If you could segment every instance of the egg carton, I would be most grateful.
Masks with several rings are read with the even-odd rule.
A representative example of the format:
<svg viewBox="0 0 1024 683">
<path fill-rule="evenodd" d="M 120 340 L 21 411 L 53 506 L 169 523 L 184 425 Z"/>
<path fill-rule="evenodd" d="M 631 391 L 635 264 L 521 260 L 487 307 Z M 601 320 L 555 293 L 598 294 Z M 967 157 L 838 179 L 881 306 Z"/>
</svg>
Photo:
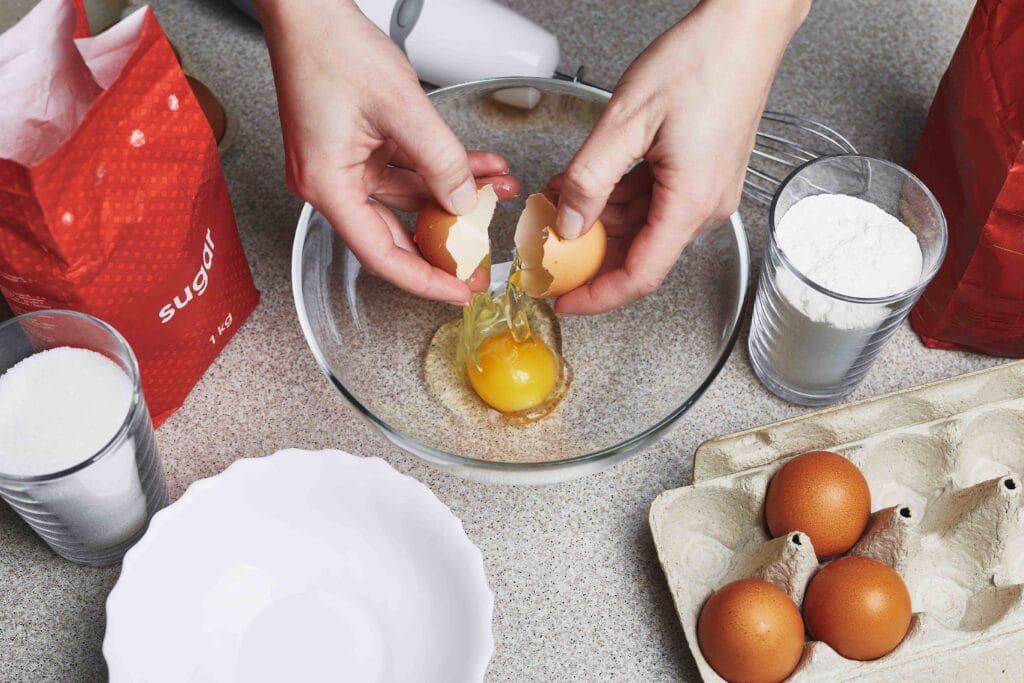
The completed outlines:
<svg viewBox="0 0 1024 683">
<path fill-rule="evenodd" d="M 1020 654 L 1024 649 L 1024 508 L 1021 504 L 1024 467 L 1024 361 L 998 367 L 708 440 L 695 451 L 694 485 L 664 492 L 652 504 L 649 518 L 654 540 L 683 629 L 703 679 L 722 681 L 704 659 L 697 644 L 696 623 L 702 605 L 717 588 L 739 578 L 757 577 L 779 585 L 800 606 L 807 583 L 820 566 L 805 536 L 797 532 L 773 540 L 768 534 L 763 513 L 765 493 L 771 477 L 789 458 L 811 450 L 831 450 L 846 456 L 861 469 L 871 489 L 873 514 L 864 535 L 848 554 L 865 555 L 890 565 L 902 576 L 910 592 L 914 614 L 907 636 L 894 651 L 876 660 L 863 662 L 845 659 L 824 642 L 808 641 L 792 681 L 905 680 L 1024 680 Z"/>
</svg>

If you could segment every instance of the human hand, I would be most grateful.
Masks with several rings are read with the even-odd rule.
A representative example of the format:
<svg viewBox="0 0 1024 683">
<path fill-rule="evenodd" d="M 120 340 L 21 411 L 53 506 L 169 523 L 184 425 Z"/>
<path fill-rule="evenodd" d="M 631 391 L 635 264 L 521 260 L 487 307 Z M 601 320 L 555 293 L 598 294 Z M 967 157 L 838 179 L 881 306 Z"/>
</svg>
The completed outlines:
<svg viewBox="0 0 1024 683">
<path fill-rule="evenodd" d="M 290 190 L 315 206 L 328 220 L 365 269 L 416 295 L 458 304 L 468 303 L 471 289 L 486 288 L 487 273 L 477 272 L 469 285 L 424 260 L 390 208 L 415 212 L 432 196 L 451 213 L 465 213 L 475 206 L 477 184 L 491 183 L 500 199 L 520 194 L 519 182 L 508 174 L 508 162 L 497 154 L 466 151 L 432 106 L 404 54 L 348 0 L 256 0 L 273 66 L 285 149 L 286 177 Z"/>
<path fill-rule="evenodd" d="M 785 47 L 809 10 L 810 0 L 704 0 L 695 10 L 650 45 L 625 72 L 600 119 L 563 174 L 553 178 L 549 186 L 560 193 L 558 231 L 566 239 L 581 235 L 599 216 L 613 238 L 601 273 L 591 282 L 563 296 L 556 302 L 555 311 L 566 314 L 592 314 L 611 310 L 654 292 L 670 271 L 684 248 L 700 231 L 724 220 L 738 207 L 747 164 L 770 87 Z M 626 173 L 630 166 L 642 158 L 647 162 Z"/>
</svg>

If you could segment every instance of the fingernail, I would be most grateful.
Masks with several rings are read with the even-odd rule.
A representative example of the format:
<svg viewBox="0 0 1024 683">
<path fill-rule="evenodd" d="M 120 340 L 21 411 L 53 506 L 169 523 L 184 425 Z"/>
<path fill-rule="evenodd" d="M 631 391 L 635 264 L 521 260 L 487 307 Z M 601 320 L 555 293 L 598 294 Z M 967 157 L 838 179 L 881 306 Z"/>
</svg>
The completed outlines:
<svg viewBox="0 0 1024 683">
<path fill-rule="evenodd" d="M 578 211 L 567 206 L 559 206 L 558 231 L 560 236 L 565 239 L 575 239 L 580 236 L 583 229 L 583 217 Z"/>
<path fill-rule="evenodd" d="M 475 208 L 477 201 L 477 191 L 475 183 L 471 180 L 467 178 L 450 196 L 450 204 L 457 214 L 463 215 L 470 212 Z"/>
</svg>

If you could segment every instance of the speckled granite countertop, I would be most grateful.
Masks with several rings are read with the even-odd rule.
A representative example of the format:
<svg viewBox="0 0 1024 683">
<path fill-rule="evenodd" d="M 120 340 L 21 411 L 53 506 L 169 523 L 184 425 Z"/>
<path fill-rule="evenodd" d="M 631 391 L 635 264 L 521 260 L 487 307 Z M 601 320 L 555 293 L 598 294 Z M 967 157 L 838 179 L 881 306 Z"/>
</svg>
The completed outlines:
<svg viewBox="0 0 1024 683">
<path fill-rule="evenodd" d="M 697 678 L 652 545 L 647 523 L 648 506 L 658 493 L 690 482 L 692 451 L 706 438 L 802 413 L 772 395 L 756 381 L 745 352 L 746 332 L 719 378 L 666 440 L 621 466 L 580 481 L 540 488 L 505 488 L 471 483 L 437 472 L 393 447 L 351 411 L 322 377 L 302 337 L 293 308 L 289 277 L 290 246 L 300 204 L 285 188 L 275 99 L 267 56 L 257 27 L 225 3 L 212 0 L 157 0 L 156 13 L 174 40 L 188 52 L 206 81 L 241 119 L 240 138 L 222 160 L 244 244 L 263 300 L 259 308 L 192 393 L 184 407 L 156 434 L 174 499 L 193 481 L 219 472 L 238 457 L 266 455 L 284 447 L 335 448 L 382 457 L 428 485 L 464 522 L 468 535 L 482 550 L 488 579 L 496 595 L 494 626 L 496 647 L 489 674 L 491 680 L 669 680 Z M 819 2 L 787 53 L 770 100 L 770 107 L 818 118 L 845 132 L 864 152 L 908 163 L 933 92 L 973 5 L 969 0 L 866 0 L 859 2 Z M 107 677 L 101 653 L 106 595 L 117 579 L 119 567 L 92 569 L 72 565 L 53 555 L 5 505 L 0 509 L 0 681 L 85 681 Z M 637 52 L 693 3 L 644 0 L 634 2 L 510 0 L 512 7 L 556 31 L 563 43 L 563 71 L 586 63 L 589 81 L 611 85 Z M 998 360 L 967 354 L 926 350 L 905 325 L 853 398 L 864 397 L 997 364 Z M 760 253 L 765 226 L 763 208 L 743 206 L 754 253 Z"/>
</svg>

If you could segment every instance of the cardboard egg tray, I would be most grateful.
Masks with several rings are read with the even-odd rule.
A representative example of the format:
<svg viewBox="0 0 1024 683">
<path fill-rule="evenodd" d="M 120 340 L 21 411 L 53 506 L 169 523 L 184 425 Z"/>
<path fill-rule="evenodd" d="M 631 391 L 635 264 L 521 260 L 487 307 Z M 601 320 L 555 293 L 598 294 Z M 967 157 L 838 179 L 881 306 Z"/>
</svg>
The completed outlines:
<svg viewBox="0 0 1024 683">
<path fill-rule="evenodd" d="M 915 681 L 956 680 L 1022 680 L 1024 672 L 1024 510 L 1020 475 L 1024 474 L 1024 361 L 998 367 L 706 441 L 695 453 L 694 485 L 664 492 L 651 504 L 650 523 L 657 551 L 691 650 L 704 680 L 721 680 L 704 659 L 697 644 L 696 623 L 702 605 L 715 589 L 737 578 L 758 577 L 780 585 L 800 606 L 806 585 L 819 566 L 806 537 L 796 532 L 777 539 L 769 538 L 762 511 L 769 478 L 791 457 L 812 450 L 831 450 L 846 456 L 861 469 L 871 488 L 873 516 L 863 537 L 849 553 L 870 556 L 896 568 L 910 591 L 914 615 L 908 634 L 892 653 L 871 662 L 848 661 L 823 642 L 807 641 L 802 659 L 790 680 L 841 681 L 861 679 Z"/>
</svg>

